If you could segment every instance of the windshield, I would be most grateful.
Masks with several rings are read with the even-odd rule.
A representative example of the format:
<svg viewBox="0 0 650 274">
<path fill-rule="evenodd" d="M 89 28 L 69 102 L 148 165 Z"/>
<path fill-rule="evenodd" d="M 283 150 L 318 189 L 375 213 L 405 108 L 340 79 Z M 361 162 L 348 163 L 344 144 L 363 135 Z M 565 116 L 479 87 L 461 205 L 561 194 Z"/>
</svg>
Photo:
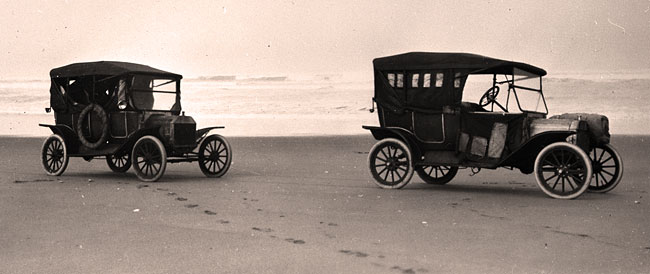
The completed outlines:
<svg viewBox="0 0 650 274">
<path fill-rule="evenodd" d="M 521 70 L 515 68 L 513 75 L 470 75 L 465 86 L 463 97 L 463 101 L 467 102 L 476 103 L 484 110 L 481 111 L 519 113 L 525 112 L 548 113 L 546 103 L 542 91 L 541 76 Z"/>
<path fill-rule="evenodd" d="M 534 74 L 515 68 L 514 71 L 514 83 L 511 87 L 515 94 L 518 105 L 518 107 L 521 111 L 543 113 L 547 113 L 547 107 L 543 96 L 541 84 L 541 76 Z"/>
<path fill-rule="evenodd" d="M 177 102 L 177 93 L 178 81 L 173 79 L 154 77 L 156 76 L 136 75 L 133 79 L 131 87 L 131 97 L 134 107 L 141 110 L 158 110 L 162 111 L 179 110 L 180 108 Z"/>
</svg>

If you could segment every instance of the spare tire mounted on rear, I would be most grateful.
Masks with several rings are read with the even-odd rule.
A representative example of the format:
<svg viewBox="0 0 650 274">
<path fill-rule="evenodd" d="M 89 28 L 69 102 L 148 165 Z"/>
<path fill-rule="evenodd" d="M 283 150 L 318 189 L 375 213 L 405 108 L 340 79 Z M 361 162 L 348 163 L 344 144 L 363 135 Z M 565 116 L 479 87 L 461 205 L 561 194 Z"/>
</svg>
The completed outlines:
<svg viewBox="0 0 650 274">
<path fill-rule="evenodd" d="M 76 132 L 80 141 L 84 146 L 95 149 L 105 143 L 108 135 L 108 118 L 106 113 L 100 105 L 96 104 L 90 104 L 83 109 L 76 124 Z M 87 129 L 89 137 L 84 134 L 84 129 Z M 99 121 L 94 121 L 97 117 Z M 99 128 L 97 127 L 99 122 Z"/>
</svg>

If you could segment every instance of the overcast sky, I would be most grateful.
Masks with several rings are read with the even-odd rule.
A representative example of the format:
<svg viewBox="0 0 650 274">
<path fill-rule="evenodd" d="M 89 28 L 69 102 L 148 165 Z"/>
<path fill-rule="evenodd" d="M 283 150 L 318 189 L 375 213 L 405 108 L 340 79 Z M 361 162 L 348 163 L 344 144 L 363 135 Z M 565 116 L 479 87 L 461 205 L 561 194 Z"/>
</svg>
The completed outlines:
<svg viewBox="0 0 650 274">
<path fill-rule="evenodd" d="M 1 53 L 0 80 L 17 78 L 46 79 L 51 68 L 77 62 L 103 60 L 113 60 L 143 63 L 190 77 L 205 75 L 268 75 L 370 72 L 372 58 L 412 51 L 472 52 L 497 58 L 527 62 L 554 71 L 579 71 L 586 70 L 611 71 L 650 69 L 650 1 L 480 1 L 382 1 L 378 0 L 348 1 L 134 1 L 130 0 L 94 1 L 0 1 L 0 47 Z"/>
</svg>

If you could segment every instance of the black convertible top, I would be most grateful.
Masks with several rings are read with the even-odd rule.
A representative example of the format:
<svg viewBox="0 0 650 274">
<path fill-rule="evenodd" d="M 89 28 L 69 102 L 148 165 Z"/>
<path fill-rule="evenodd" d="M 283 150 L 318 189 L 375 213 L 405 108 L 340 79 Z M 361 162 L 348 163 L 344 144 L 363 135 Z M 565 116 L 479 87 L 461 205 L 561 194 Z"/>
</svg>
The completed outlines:
<svg viewBox="0 0 650 274">
<path fill-rule="evenodd" d="M 406 110 L 425 112 L 440 112 L 446 106 L 460 106 L 465 82 L 469 75 L 476 74 L 489 74 L 522 75 L 521 71 L 541 77 L 547 74 L 545 70 L 525 63 L 504 60 L 468 53 L 413 52 L 378 58 L 373 60 L 375 79 L 375 100 L 380 106 L 393 112 L 400 113 Z"/>
<path fill-rule="evenodd" d="M 514 67 L 540 76 L 546 76 L 546 70 L 525 63 L 502 60 L 475 54 L 465 53 L 416 52 L 407 53 L 384 57 L 374 59 L 373 64 L 376 70 L 396 70 L 443 69 L 458 69 L 469 70 L 469 74 L 512 74 Z"/>
<path fill-rule="evenodd" d="M 110 61 L 99 61 L 95 62 L 90 62 L 74 63 L 61 67 L 52 69 L 50 72 L 50 78 L 59 78 L 98 75 L 115 76 L 138 73 L 161 76 L 174 78 L 175 79 L 181 79 L 182 75 L 172 73 L 154 68 L 144 65 L 126 62 Z"/>
</svg>

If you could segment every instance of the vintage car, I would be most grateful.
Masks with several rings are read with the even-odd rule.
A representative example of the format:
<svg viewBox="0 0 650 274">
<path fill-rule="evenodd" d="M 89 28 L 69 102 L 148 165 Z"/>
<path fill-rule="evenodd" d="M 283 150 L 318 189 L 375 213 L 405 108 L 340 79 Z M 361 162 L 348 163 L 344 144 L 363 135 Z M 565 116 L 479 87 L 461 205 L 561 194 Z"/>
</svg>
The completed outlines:
<svg viewBox="0 0 650 274">
<path fill-rule="evenodd" d="M 50 128 L 53 134 L 44 141 L 42 148 L 42 163 L 47 175 L 61 175 L 65 170 L 71 157 L 81 157 L 89 161 L 95 158 L 105 158 L 110 169 L 123 174 L 132 166 L 138 178 L 143 181 L 156 181 L 163 175 L 167 163 L 198 161 L 201 170 L 207 177 L 222 177 L 230 167 L 232 156 L 231 147 L 224 137 L 216 134 L 208 135 L 211 130 L 224 127 L 210 127 L 197 130 L 195 120 L 191 117 L 185 115 L 181 108 L 181 75 L 138 64 L 122 62 L 99 61 L 99 62 L 76 63 L 51 70 L 50 108 L 45 108 L 47 112 L 54 111 L 55 125 L 39 125 Z"/>
<path fill-rule="evenodd" d="M 383 188 L 401 188 L 408 184 L 414 172 L 425 182 L 431 184 L 447 184 L 457 173 L 459 168 L 470 168 L 475 175 L 482 168 L 495 169 L 499 167 L 516 168 L 525 174 L 534 173 L 538 185 L 549 196 L 560 199 L 573 199 L 586 191 L 605 192 L 612 190 L 621 180 L 623 169 L 621 157 L 609 143 L 610 139 L 608 117 L 596 114 L 568 113 L 547 118 L 548 110 L 542 90 L 542 77 L 546 75 L 545 70 L 528 64 L 496 59 L 473 54 L 414 52 L 374 59 L 374 94 L 380 126 L 365 126 L 378 141 L 369 152 L 368 160 L 371 173 L 378 185 Z M 477 78 L 485 78 L 485 91 L 478 102 L 463 102 L 463 92 L 470 75 Z"/>
</svg>

